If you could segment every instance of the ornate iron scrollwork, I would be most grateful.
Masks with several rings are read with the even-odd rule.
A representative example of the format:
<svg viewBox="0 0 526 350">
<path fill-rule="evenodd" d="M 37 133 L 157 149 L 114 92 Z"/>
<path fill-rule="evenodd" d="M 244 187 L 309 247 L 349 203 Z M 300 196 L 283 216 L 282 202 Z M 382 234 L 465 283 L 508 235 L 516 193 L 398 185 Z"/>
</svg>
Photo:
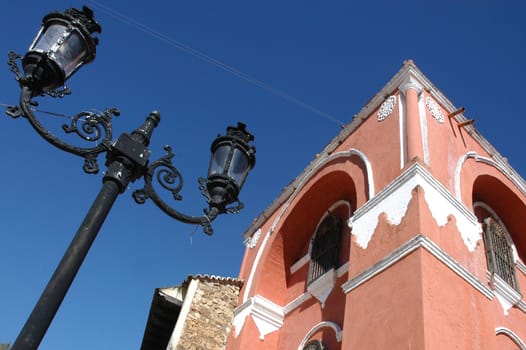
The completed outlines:
<svg viewBox="0 0 526 350">
<path fill-rule="evenodd" d="M 183 179 L 177 168 L 173 165 L 172 160 L 174 156 L 173 152 L 170 146 L 165 146 L 164 148 L 167 154 L 150 164 L 144 175 L 144 180 L 145 184 L 143 188 L 133 192 L 133 198 L 139 204 L 144 204 L 147 199 L 151 199 L 160 209 L 170 216 L 182 222 L 192 224 L 198 224 L 202 226 L 205 233 L 209 234 L 213 234 L 211 223 L 220 213 L 217 208 L 205 209 L 205 215 L 197 217 L 184 214 L 179 212 L 164 201 L 158 194 L 153 183 L 154 178 L 161 187 L 170 192 L 173 199 L 178 201 L 182 200 L 181 192 L 183 185 Z"/>
</svg>

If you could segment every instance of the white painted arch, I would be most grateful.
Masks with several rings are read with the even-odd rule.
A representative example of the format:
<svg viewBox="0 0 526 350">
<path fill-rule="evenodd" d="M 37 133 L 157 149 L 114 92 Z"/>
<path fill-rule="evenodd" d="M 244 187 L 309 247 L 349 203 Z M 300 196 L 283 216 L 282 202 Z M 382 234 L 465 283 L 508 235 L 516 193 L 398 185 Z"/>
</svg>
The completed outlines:
<svg viewBox="0 0 526 350">
<path fill-rule="evenodd" d="M 503 334 L 509 337 L 515 343 L 519 346 L 521 350 L 526 350 L 526 343 L 519 338 L 516 333 L 515 333 L 509 329 L 504 327 L 498 327 L 495 329 L 496 335 Z"/>
<path fill-rule="evenodd" d="M 508 171 L 505 166 L 498 162 L 490 158 L 478 155 L 475 151 L 469 151 L 459 158 L 455 171 L 454 178 L 455 193 L 455 197 L 461 202 L 461 179 L 460 177 L 463 166 L 468 159 L 472 158 L 476 161 L 486 164 L 495 168 L 513 183 L 522 193 L 526 195 L 526 187 L 524 183 L 515 176 Z"/>
<path fill-rule="evenodd" d="M 302 350 L 303 348 L 313 335 L 319 330 L 323 328 L 330 328 L 334 330 L 336 339 L 339 342 L 343 341 L 342 340 L 343 333 L 341 328 L 337 323 L 330 321 L 324 321 L 319 323 L 312 327 L 302 340 L 297 349 Z"/>
</svg>

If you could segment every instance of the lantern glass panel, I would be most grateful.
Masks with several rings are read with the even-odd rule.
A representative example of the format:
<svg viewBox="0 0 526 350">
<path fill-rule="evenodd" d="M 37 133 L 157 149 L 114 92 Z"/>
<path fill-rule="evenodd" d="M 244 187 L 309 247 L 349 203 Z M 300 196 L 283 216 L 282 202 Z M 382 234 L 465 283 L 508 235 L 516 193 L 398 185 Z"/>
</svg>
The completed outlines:
<svg viewBox="0 0 526 350">
<path fill-rule="evenodd" d="M 233 154 L 229 169 L 228 170 L 228 175 L 240 188 L 243 183 L 246 176 L 247 170 L 249 167 L 248 157 L 244 151 L 238 148 L 235 148 Z"/>
<path fill-rule="evenodd" d="M 64 71 L 66 77 L 69 77 L 77 68 L 82 62 L 87 52 L 85 43 L 82 37 L 79 32 L 73 30 L 67 37 L 63 44 L 59 46 L 56 52 L 54 52 L 53 56 L 57 63 Z"/>
<path fill-rule="evenodd" d="M 66 31 L 67 27 L 61 24 L 52 24 L 39 34 L 36 40 L 30 48 L 29 51 L 47 52 L 51 51 L 52 47 L 57 44 L 64 35 Z"/>
<path fill-rule="evenodd" d="M 215 151 L 211 160 L 209 172 L 209 175 L 223 174 L 230 151 L 231 147 L 230 143 L 225 145 L 219 146 Z"/>
</svg>

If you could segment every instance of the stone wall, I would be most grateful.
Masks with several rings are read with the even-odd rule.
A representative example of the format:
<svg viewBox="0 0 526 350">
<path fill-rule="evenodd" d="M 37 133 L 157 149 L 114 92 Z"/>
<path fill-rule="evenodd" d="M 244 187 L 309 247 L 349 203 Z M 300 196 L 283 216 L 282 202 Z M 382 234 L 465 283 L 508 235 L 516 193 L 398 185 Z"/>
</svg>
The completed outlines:
<svg viewBox="0 0 526 350">
<path fill-rule="evenodd" d="M 178 343 L 174 349 L 178 350 L 225 350 L 227 337 L 230 332 L 232 326 L 233 310 L 237 305 L 241 282 L 234 279 L 226 279 L 206 277 L 195 277 L 198 281 L 198 286 L 192 300 L 189 312 L 185 320 L 177 320 L 185 323 Z"/>
</svg>

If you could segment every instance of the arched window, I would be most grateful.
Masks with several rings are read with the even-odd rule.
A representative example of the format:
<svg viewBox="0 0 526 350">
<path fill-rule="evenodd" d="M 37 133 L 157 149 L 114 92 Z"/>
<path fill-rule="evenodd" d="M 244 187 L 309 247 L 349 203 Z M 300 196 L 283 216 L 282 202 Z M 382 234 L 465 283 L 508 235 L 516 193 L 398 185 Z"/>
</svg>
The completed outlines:
<svg viewBox="0 0 526 350">
<path fill-rule="evenodd" d="M 512 244 L 503 227 L 496 220 L 491 217 L 489 217 L 484 220 L 484 226 L 483 237 L 486 250 L 486 254 L 489 271 L 497 275 L 510 286 L 518 292 L 519 288 L 515 271 L 515 260 L 514 258 Z"/>
<path fill-rule="evenodd" d="M 313 340 L 306 344 L 303 348 L 303 350 L 328 350 L 323 344 L 321 341 L 317 340 Z"/>
<path fill-rule="evenodd" d="M 329 212 L 319 226 L 312 242 L 308 282 L 311 283 L 319 277 L 333 268 L 337 268 L 339 263 L 341 242 L 341 235 L 343 224 L 341 219 Z"/>
</svg>

